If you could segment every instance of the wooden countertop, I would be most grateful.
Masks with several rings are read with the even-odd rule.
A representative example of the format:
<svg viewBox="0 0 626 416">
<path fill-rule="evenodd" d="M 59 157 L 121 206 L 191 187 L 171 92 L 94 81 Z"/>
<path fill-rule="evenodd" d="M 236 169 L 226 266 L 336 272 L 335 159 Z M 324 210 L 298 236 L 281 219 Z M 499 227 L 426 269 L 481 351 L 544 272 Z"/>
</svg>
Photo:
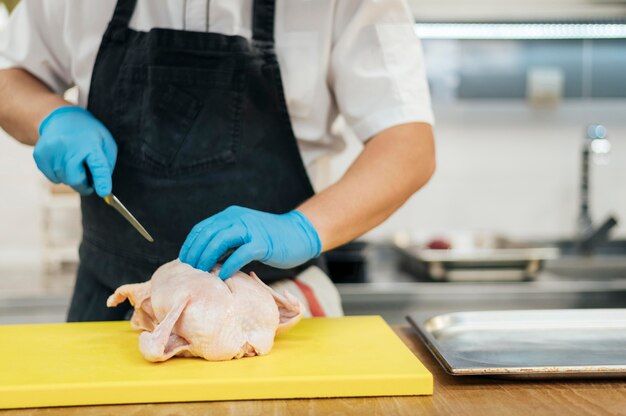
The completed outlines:
<svg viewBox="0 0 626 416">
<path fill-rule="evenodd" d="M 626 415 L 626 380 L 546 381 L 518 381 L 481 378 L 460 378 L 447 375 L 409 326 L 398 326 L 393 329 L 433 374 L 435 382 L 435 394 L 431 396 L 319 399 L 268 400 L 217 402 L 152 404 L 28 409 L 0 411 L 0 416 L 95 415 L 184 415 L 226 414 L 231 415 L 297 415 L 310 414 L 363 415 L 437 415 L 441 414 L 490 416 L 513 415 L 531 416 L 546 415 Z"/>
</svg>

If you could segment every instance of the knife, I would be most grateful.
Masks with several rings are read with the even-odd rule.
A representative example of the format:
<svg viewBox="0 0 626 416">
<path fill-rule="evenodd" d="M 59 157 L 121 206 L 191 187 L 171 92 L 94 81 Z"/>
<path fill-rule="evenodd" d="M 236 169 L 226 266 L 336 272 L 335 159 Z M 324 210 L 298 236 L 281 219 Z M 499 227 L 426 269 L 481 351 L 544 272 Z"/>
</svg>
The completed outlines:
<svg viewBox="0 0 626 416">
<path fill-rule="evenodd" d="M 153 238 L 141 224 L 130 212 L 122 203 L 116 196 L 111 193 L 103 198 L 106 203 L 113 208 L 125 218 L 146 240 L 150 242 L 154 242 Z M 90 170 L 85 162 L 85 168 L 87 179 L 88 185 L 93 187 L 93 179 Z"/>
<path fill-rule="evenodd" d="M 103 198 L 108 205 L 112 207 L 124 217 L 144 238 L 150 242 L 154 242 L 154 240 L 144 227 L 141 224 L 130 212 L 121 202 L 115 195 L 109 194 Z"/>
</svg>

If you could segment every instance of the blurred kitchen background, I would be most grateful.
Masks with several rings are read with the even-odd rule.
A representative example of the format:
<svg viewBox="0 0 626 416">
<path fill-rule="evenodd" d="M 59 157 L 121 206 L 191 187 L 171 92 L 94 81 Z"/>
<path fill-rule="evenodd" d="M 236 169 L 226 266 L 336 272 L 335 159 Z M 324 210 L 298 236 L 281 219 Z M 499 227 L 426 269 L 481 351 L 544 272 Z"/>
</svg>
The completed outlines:
<svg viewBox="0 0 626 416">
<path fill-rule="evenodd" d="M 399 323 L 407 313 L 422 310 L 461 310 L 480 309 L 626 307 L 626 0 L 411 0 L 428 72 L 436 121 L 438 169 L 430 183 L 386 222 L 355 243 L 329 253 L 330 276 L 337 282 L 347 314 L 381 314 L 390 322 Z M 0 134 L 0 323 L 63 321 L 73 282 L 80 231 L 79 198 L 62 187 L 51 187 L 37 170 L 30 149 Z M 339 155 L 318 161 L 314 171 L 316 187 L 322 188 L 340 176 L 359 151 L 359 142 L 346 131 L 347 148 Z M 0 3 L 0 27 L 16 1 Z M 587 192 L 588 212 L 582 207 Z"/>
</svg>

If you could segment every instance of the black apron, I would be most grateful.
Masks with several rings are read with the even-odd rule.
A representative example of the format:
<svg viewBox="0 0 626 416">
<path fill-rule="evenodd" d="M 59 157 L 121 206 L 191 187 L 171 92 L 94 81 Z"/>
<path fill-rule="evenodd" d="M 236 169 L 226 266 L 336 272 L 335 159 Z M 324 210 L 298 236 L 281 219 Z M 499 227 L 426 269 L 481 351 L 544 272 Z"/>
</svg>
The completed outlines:
<svg viewBox="0 0 626 416">
<path fill-rule="evenodd" d="M 118 146 L 118 157 L 113 176 L 113 191 L 154 237 L 155 243 L 148 242 L 96 194 L 81 198 L 83 236 L 79 251 L 80 261 L 75 288 L 67 321 L 115 320 L 127 318 L 131 309 L 129 303 L 110 309 L 105 306 L 106 299 L 119 285 L 146 281 L 159 266 L 176 258 L 187 235 L 194 225 L 231 205 L 238 205 L 272 213 L 286 213 L 314 194 L 299 152 L 287 109 L 273 41 L 274 0 L 255 0 L 253 10 L 252 41 L 239 36 L 156 28 L 146 32 L 131 30 L 128 26 L 137 0 L 118 0 L 114 14 L 103 37 L 93 71 L 87 107 L 111 132 Z M 312 262 L 295 269 L 279 270 L 257 263 L 247 266 L 267 282 L 293 277 Z"/>
</svg>

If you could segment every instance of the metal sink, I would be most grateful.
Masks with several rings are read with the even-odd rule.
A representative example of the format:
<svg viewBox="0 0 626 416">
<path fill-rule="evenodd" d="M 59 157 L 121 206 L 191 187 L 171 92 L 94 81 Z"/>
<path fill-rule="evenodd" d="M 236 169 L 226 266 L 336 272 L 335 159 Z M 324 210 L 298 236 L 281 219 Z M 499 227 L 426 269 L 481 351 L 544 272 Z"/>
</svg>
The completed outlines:
<svg viewBox="0 0 626 416">
<path fill-rule="evenodd" d="M 593 248 L 591 256 L 609 257 L 622 256 L 626 258 L 626 240 L 611 240 Z M 563 256 L 570 257 L 578 257 L 582 256 L 578 249 L 578 242 L 571 240 L 560 240 L 550 244 L 560 249 Z"/>
<path fill-rule="evenodd" d="M 545 270 L 558 275 L 579 279 L 586 279 L 591 280 L 600 279 L 604 280 L 609 279 L 617 279 L 626 278 L 626 240 L 614 240 L 605 242 L 600 245 L 593 247 L 590 253 L 584 253 L 579 250 L 578 243 L 572 240 L 558 240 L 560 241 L 546 243 L 561 249 L 561 256 L 557 259 L 550 260 L 545 263 Z"/>
</svg>

